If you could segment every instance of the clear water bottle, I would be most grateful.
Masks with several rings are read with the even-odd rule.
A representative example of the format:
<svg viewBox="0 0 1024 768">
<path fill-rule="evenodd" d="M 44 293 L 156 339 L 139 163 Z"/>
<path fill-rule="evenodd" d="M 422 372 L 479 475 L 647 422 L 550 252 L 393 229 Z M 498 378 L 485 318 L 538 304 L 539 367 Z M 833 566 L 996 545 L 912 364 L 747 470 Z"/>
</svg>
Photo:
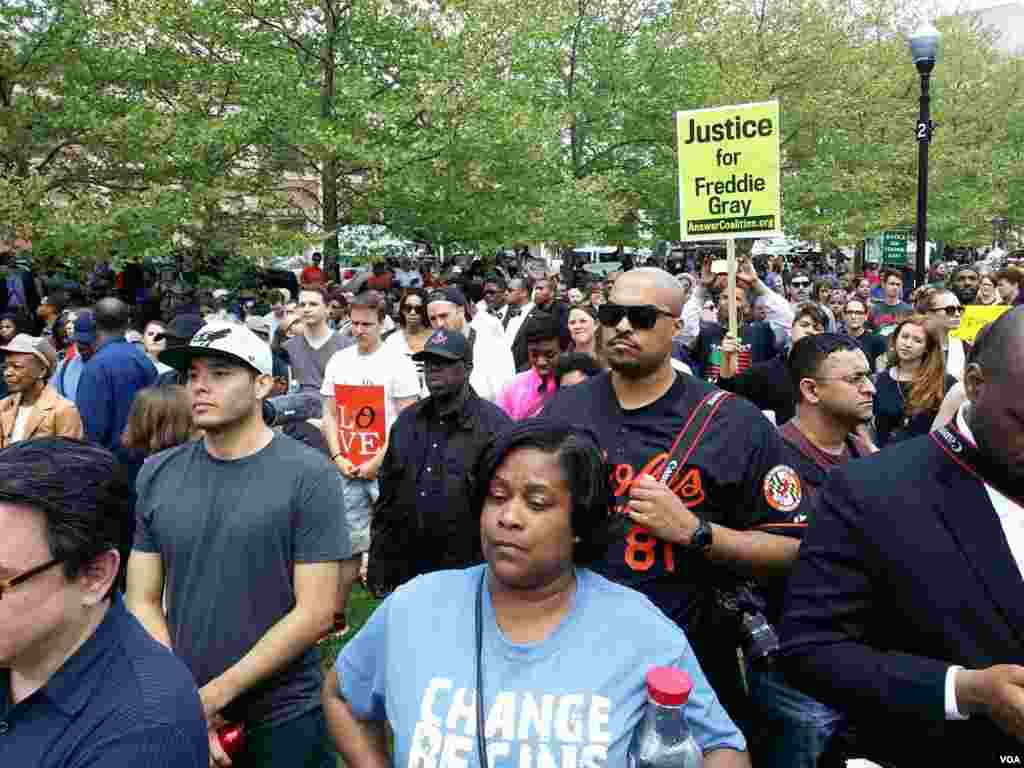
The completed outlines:
<svg viewBox="0 0 1024 768">
<path fill-rule="evenodd" d="M 635 729 L 627 756 L 627 768 L 701 768 L 703 764 L 703 754 L 692 735 L 683 713 L 683 708 L 692 690 L 692 681 L 686 673 L 674 667 L 651 667 L 646 676 L 648 700 L 642 719 Z"/>
</svg>

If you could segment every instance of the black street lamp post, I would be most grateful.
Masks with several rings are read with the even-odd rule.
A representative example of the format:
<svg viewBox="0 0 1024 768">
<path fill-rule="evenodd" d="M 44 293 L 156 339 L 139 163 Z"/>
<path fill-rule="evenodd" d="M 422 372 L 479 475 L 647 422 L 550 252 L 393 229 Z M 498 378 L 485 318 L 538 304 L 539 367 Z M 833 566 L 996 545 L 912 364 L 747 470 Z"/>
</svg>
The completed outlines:
<svg viewBox="0 0 1024 768">
<path fill-rule="evenodd" d="M 924 24 L 909 39 L 912 59 L 920 75 L 921 87 L 919 119 L 916 128 L 916 137 L 919 145 L 916 238 L 916 286 L 924 285 L 926 272 L 927 234 L 928 166 L 929 145 L 934 127 L 930 118 L 930 103 L 929 90 L 930 76 L 935 64 L 941 35 L 932 25 Z"/>
<path fill-rule="evenodd" d="M 1007 233 L 1007 229 L 1009 221 L 1007 217 L 1000 215 L 996 215 L 991 221 L 993 228 L 993 248 L 1001 247 L 1008 250 Z"/>
</svg>

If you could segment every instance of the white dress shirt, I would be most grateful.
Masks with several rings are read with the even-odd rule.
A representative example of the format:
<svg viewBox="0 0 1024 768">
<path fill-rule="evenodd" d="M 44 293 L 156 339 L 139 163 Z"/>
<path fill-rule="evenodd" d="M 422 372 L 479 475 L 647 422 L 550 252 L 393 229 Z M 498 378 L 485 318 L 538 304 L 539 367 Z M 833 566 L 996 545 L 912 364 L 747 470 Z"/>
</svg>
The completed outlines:
<svg viewBox="0 0 1024 768">
<path fill-rule="evenodd" d="M 527 302 L 521 306 L 519 314 L 510 320 L 507 326 L 504 330 L 505 339 L 510 348 L 515 339 L 522 324 L 534 307 L 533 302 Z"/>
<path fill-rule="evenodd" d="M 1010 550 L 1020 572 L 1024 576 L 1024 508 L 987 483 L 983 484 L 998 517 Z M 958 709 L 955 691 L 956 671 L 964 668 L 954 665 L 948 669 L 945 682 L 945 705 L 946 719 L 951 720 L 968 719 Z M 965 417 L 965 412 L 970 404 L 965 402 L 957 412 L 956 425 L 962 436 L 976 447 L 976 442 Z"/>
</svg>

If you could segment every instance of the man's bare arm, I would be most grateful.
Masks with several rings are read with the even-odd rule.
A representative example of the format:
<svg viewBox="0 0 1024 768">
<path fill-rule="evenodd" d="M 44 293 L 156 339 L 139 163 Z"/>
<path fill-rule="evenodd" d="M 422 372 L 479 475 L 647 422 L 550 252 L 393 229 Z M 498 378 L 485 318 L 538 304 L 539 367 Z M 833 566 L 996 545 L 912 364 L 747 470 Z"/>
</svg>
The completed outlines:
<svg viewBox="0 0 1024 768">
<path fill-rule="evenodd" d="M 127 587 L 125 601 L 128 608 L 153 638 L 167 647 L 172 648 L 166 617 L 163 607 L 164 571 L 161 555 L 157 553 L 152 553 L 133 550 L 130 555 L 127 567 Z"/>
<path fill-rule="evenodd" d="M 706 752 L 704 755 L 704 764 L 705 768 L 750 768 L 751 762 L 748 753 L 726 748 L 722 748 Z"/>
</svg>

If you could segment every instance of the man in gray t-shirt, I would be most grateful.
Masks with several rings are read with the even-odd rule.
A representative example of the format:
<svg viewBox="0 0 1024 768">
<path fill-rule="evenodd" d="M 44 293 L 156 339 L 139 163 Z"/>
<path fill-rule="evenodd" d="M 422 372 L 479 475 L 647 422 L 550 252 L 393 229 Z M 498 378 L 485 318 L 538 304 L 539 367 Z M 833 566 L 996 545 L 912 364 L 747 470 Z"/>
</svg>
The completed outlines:
<svg viewBox="0 0 1024 768">
<path fill-rule="evenodd" d="M 302 390 L 318 394 L 321 388 L 327 364 L 333 355 L 340 350 L 355 344 L 355 338 L 332 331 L 328 324 L 329 312 L 325 293 L 321 287 L 313 286 L 300 289 L 298 307 L 303 323 L 303 334 L 288 340 L 283 346 L 289 356 L 293 376 Z"/>
<path fill-rule="evenodd" d="M 285 754 L 290 766 L 333 766 L 324 739 L 310 735 L 324 732 L 319 697 L 321 674 L 316 643 L 332 626 L 334 602 L 323 597 L 337 593 L 339 564 L 351 554 L 338 473 L 323 455 L 263 425 L 261 406 L 272 385 L 270 348 L 244 326 L 208 324 L 185 346 L 163 352 L 164 362 L 188 372 L 194 424 L 205 431 L 205 438 L 150 457 L 139 474 L 136 537 L 129 565 L 127 604 L 148 631 L 183 659 L 197 682 L 210 730 L 211 753 L 215 758 L 220 748 L 215 731 L 226 722 L 243 722 L 249 730 L 246 766 L 271 766 Z"/>
</svg>

